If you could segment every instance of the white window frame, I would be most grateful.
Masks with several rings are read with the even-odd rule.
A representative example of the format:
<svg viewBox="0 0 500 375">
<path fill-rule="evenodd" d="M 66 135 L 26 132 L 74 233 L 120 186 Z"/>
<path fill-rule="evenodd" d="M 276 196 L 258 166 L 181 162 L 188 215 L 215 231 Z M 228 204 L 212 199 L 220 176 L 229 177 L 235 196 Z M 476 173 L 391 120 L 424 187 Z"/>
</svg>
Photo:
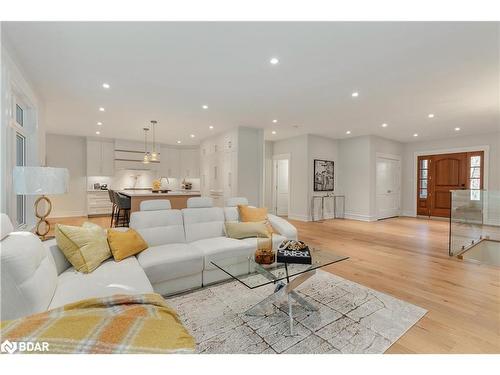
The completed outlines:
<svg viewBox="0 0 500 375">
<path fill-rule="evenodd" d="M 30 156 L 30 151 L 29 142 L 30 138 L 29 125 L 29 120 L 28 116 L 30 109 L 29 105 L 14 90 L 12 97 L 12 106 L 9 124 L 10 126 L 10 134 L 8 135 L 10 154 L 10 158 L 9 163 L 11 172 L 17 164 L 17 136 L 18 134 L 24 138 L 24 166 L 29 165 L 28 161 Z M 23 212 L 24 220 L 20 223 L 18 222 L 17 213 L 17 196 L 12 189 L 9 195 L 11 195 L 12 209 L 13 216 L 15 216 L 14 224 L 17 229 L 27 229 L 29 221 L 28 215 L 29 213 L 27 208 L 28 204 L 28 200 L 26 196 L 23 196 L 24 207 Z M 23 125 L 19 124 L 17 121 L 17 106 L 23 109 Z"/>
</svg>

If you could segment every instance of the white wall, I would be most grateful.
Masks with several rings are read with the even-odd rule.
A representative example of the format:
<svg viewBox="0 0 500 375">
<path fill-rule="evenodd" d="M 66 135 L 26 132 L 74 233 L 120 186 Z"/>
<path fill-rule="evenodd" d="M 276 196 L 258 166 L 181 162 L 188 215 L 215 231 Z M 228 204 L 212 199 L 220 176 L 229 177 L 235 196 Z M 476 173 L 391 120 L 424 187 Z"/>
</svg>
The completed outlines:
<svg viewBox="0 0 500 375">
<path fill-rule="evenodd" d="M 339 157 L 338 159 L 339 151 L 338 140 L 312 135 L 308 135 L 308 171 L 307 176 L 309 187 L 308 201 L 310 205 L 309 216 L 308 220 L 312 220 L 312 196 L 320 196 L 339 192 L 338 191 L 339 185 Z M 314 191 L 314 160 L 316 159 L 334 161 L 334 192 L 322 192 Z M 333 207 L 332 200 L 330 199 L 325 201 L 325 208 L 324 212 L 325 218 L 333 218 Z M 316 212 L 318 212 L 321 204 L 319 198 L 315 204 Z"/>
<path fill-rule="evenodd" d="M 70 176 L 68 194 L 50 196 L 53 206 L 51 217 L 85 216 L 87 212 L 86 152 L 86 138 L 82 137 L 51 134 L 47 134 L 46 139 L 46 156 L 47 166 L 56 167 L 67 168 Z"/>
<path fill-rule="evenodd" d="M 264 146 L 264 193 L 263 206 L 267 208 L 269 212 L 273 212 L 273 188 L 272 184 L 273 174 L 273 149 L 274 143 L 271 141 L 265 141 Z"/>
<path fill-rule="evenodd" d="M 7 40 L 1 34 L 1 70 L 0 75 L 1 87 L 0 114 L 1 128 L 0 136 L 1 152 L 1 166 L 0 183 L 2 187 L 1 191 L 0 208 L 1 212 L 7 213 L 13 220 L 15 209 L 15 196 L 12 191 L 12 167 L 15 163 L 14 154 L 15 129 L 12 125 L 15 117 L 14 106 L 14 99 L 16 95 L 28 106 L 25 112 L 27 120 L 24 127 L 27 145 L 26 153 L 28 166 L 37 166 L 44 165 L 45 159 L 45 136 L 44 103 L 30 79 L 25 73 L 13 53 Z M 26 200 L 27 227 L 31 228 L 35 223 L 34 213 L 32 209 L 36 196 L 28 196 Z"/>
<path fill-rule="evenodd" d="M 339 193 L 345 194 L 345 217 L 348 218 L 367 221 L 371 219 L 370 202 L 372 185 L 371 160 L 371 141 L 369 136 L 358 137 L 339 140 Z"/>
<path fill-rule="evenodd" d="M 264 175 L 263 171 L 264 145 L 263 130 L 255 128 L 239 127 L 237 132 L 238 136 L 238 165 L 237 169 L 238 177 L 238 196 L 242 197 L 246 197 L 251 205 L 260 206 L 263 201 L 263 181 Z"/>
<path fill-rule="evenodd" d="M 457 136 L 439 140 L 408 143 L 404 145 L 404 154 L 402 170 L 403 174 L 403 191 L 402 206 L 403 214 L 409 216 L 416 216 L 416 184 L 415 180 L 416 176 L 416 154 L 469 151 L 482 149 L 483 147 L 488 150 L 485 154 L 485 168 L 487 165 L 488 179 L 484 188 L 490 190 L 500 191 L 500 131 L 495 133 L 469 136 Z"/>
<path fill-rule="evenodd" d="M 289 192 L 290 200 L 289 213 L 288 218 L 305 221 L 309 220 L 309 179 L 307 174 L 309 169 L 308 166 L 309 159 L 308 154 L 308 135 L 303 135 L 282 140 L 273 143 L 273 155 L 290 154 L 289 171 Z"/>
</svg>

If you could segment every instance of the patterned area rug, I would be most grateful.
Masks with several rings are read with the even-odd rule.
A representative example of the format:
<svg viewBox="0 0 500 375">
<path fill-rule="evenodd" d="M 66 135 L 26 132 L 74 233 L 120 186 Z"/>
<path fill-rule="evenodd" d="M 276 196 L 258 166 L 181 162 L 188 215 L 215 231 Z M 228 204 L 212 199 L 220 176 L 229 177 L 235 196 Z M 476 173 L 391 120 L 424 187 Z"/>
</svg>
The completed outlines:
<svg viewBox="0 0 500 375">
<path fill-rule="evenodd" d="M 267 316 L 246 316 L 244 312 L 273 292 L 273 284 L 251 290 L 237 281 L 229 282 L 201 289 L 191 293 L 168 298 L 167 302 L 176 309 L 186 327 L 196 339 L 198 353 L 379 353 L 383 353 L 400 337 L 421 318 L 426 314 L 427 310 L 347 280 L 324 271 L 320 271 L 296 289 L 307 300 L 317 307 L 318 311 L 307 311 L 299 305 L 293 305 L 294 325 L 294 335 L 290 335 L 289 328 L 288 305 L 272 306 Z"/>
</svg>

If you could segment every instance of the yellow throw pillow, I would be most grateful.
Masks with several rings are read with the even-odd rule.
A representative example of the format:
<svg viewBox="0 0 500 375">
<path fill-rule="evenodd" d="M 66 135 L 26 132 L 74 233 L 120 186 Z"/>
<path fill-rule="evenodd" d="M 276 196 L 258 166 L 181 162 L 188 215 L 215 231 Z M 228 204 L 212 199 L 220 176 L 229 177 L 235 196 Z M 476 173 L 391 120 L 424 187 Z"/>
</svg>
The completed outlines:
<svg viewBox="0 0 500 375">
<path fill-rule="evenodd" d="M 115 260 L 119 261 L 131 256 L 135 255 L 146 249 L 148 245 L 139 233 L 133 229 L 129 229 L 124 232 L 110 229 L 108 232 L 108 242 L 112 253 Z"/>
<path fill-rule="evenodd" d="M 226 234 L 229 238 L 240 239 L 255 237 L 262 238 L 269 238 L 270 236 L 269 230 L 264 222 L 225 222 L 225 228 Z"/>
<path fill-rule="evenodd" d="M 90 222 L 86 222 L 81 227 L 57 224 L 55 230 L 55 235 L 57 244 L 65 256 L 75 269 L 80 272 L 87 273 L 91 272 L 97 268 L 102 262 L 111 257 L 111 253 L 108 244 L 105 230 L 99 226 Z"/>
<path fill-rule="evenodd" d="M 267 208 L 260 208 L 250 207 L 246 205 L 238 205 L 238 208 L 241 222 L 264 222 L 268 229 L 269 233 L 274 233 L 273 227 L 269 222 L 268 217 L 268 213 Z"/>
</svg>

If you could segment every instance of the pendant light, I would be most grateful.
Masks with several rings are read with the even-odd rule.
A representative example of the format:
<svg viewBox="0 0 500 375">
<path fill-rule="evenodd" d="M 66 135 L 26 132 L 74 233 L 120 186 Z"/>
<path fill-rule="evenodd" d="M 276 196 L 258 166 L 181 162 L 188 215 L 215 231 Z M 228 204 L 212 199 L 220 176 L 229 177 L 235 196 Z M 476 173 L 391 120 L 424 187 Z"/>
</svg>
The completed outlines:
<svg viewBox="0 0 500 375">
<path fill-rule="evenodd" d="M 155 133 L 155 127 L 157 123 L 156 119 L 151 121 L 152 137 L 153 140 L 152 145 L 152 150 L 151 154 L 150 161 L 158 161 L 158 160 L 159 152 L 158 154 L 156 150 Z"/>
<path fill-rule="evenodd" d="M 145 140 L 145 145 L 143 161 L 144 164 L 149 164 L 150 162 L 150 155 L 148 151 L 147 150 L 147 133 L 149 130 L 149 128 L 145 128 L 147 127 L 143 128 L 144 132 Z"/>
</svg>

